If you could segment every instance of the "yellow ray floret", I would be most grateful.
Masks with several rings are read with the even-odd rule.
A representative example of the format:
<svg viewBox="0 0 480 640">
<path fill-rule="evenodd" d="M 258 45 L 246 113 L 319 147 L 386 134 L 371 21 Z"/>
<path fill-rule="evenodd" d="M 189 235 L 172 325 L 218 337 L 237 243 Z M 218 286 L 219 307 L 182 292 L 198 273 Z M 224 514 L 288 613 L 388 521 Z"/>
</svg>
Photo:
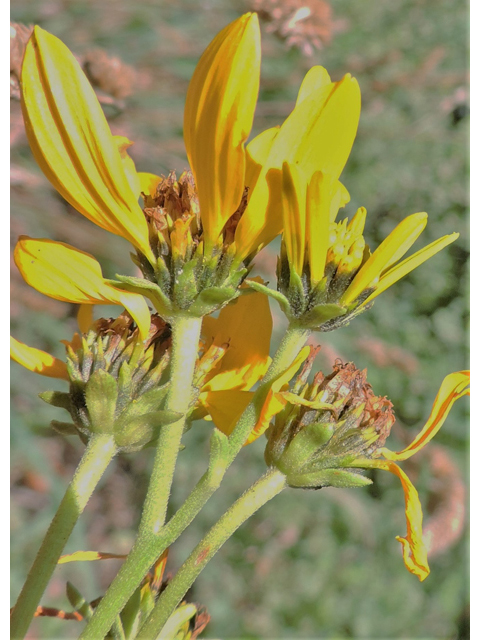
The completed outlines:
<svg viewBox="0 0 480 640">
<path fill-rule="evenodd" d="M 112 136 L 102 109 L 90 84 L 71 52 L 59 39 L 36 26 L 26 48 L 21 80 L 22 94 L 22 106 L 28 138 L 35 158 L 48 179 L 64 198 L 81 213 L 99 226 L 128 240 L 149 258 L 154 259 L 149 245 L 147 224 L 137 199 L 139 194 L 135 192 L 135 181 L 128 169 L 129 161 L 123 162 L 121 157 L 126 147 Z"/>
<path fill-rule="evenodd" d="M 429 417 L 424 427 L 411 444 L 403 450 L 396 453 L 384 448 L 378 450 L 376 454 L 384 457 L 375 459 L 359 459 L 354 461 L 352 467 L 369 468 L 376 468 L 386 470 L 400 478 L 405 495 L 407 530 L 406 537 L 397 536 L 397 540 L 402 544 L 404 562 L 408 570 L 415 575 L 422 581 L 429 575 L 426 547 L 422 535 L 422 510 L 417 491 L 407 476 L 398 466 L 395 462 L 407 459 L 424 447 L 440 429 L 454 403 L 460 398 L 469 393 L 468 388 L 470 377 L 468 371 L 460 371 L 448 375 L 443 381 L 434 403 Z"/>
<path fill-rule="evenodd" d="M 27 369 L 35 373 L 49 377 L 69 380 L 66 363 L 49 354 L 44 351 L 31 347 L 11 337 L 10 340 L 10 355 L 13 360 Z"/>
<path fill-rule="evenodd" d="M 14 259 L 25 281 L 38 291 L 55 299 L 78 304 L 117 304 L 126 308 L 133 317 L 139 328 L 141 339 L 147 338 L 150 323 L 150 311 L 144 299 L 141 295 L 120 290 L 108 283 L 103 277 L 100 265 L 93 257 L 66 244 L 44 239 L 32 239 L 22 235 L 15 248 Z"/>
<path fill-rule="evenodd" d="M 215 243 L 229 217 L 233 214 L 240 203 L 245 184 L 245 153 L 244 144 L 251 130 L 259 86 L 260 66 L 260 32 L 256 14 L 246 14 L 226 27 L 215 37 L 202 56 L 196 68 L 188 89 L 184 118 L 184 140 L 190 164 L 196 182 L 207 251 Z"/>
</svg>

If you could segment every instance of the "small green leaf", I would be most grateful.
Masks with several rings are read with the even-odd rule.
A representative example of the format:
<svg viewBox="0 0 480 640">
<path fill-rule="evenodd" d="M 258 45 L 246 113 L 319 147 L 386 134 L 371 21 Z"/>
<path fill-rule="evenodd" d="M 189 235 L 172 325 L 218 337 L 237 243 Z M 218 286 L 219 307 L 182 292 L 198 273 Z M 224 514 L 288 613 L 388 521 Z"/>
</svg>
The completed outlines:
<svg viewBox="0 0 480 640">
<path fill-rule="evenodd" d="M 299 323 L 306 328 L 315 329 L 320 329 L 324 323 L 335 318 L 345 315 L 347 311 L 345 307 L 335 304 L 322 304 L 314 307 L 299 318 Z"/>
<path fill-rule="evenodd" d="M 172 306 L 170 300 L 163 292 L 158 285 L 145 279 L 127 276 L 116 274 L 117 280 L 107 280 L 108 283 L 113 285 L 120 289 L 140 294 L 150 299 L 157 310 L 162 316 L 171 314 Z"/>
<path fill-rule="evenodd" d="M 246 284 L 252 289 L 258 292 L 268 296 L 276 300 L 279 304 L 283 312 L 287 315 L 290 311 L 290 305 L 287 298 L 281 292 L 271 289 L 263 284 L 257 282 L 252 280 L 245 280 Z"/>
<path fill-rule="evenodd" d="M 336 427 L 335 423 L 312 423 L 304 426 L 288 445 L 285 449 L 280 459 L 277 464 L 280 470 L 286 474 L 293 473 L 300 470 L 311 458 L 317 452 L 329 441 L 334 432 Z"/>
<path fill-rule="evenodd" d="M 189 314 L 197 317 L 207 315 L 220 308 L 232 300 L 236 298 L 238 294 L 237 290 L 232 287 L 208 287 L 200 292 L 195 301 L 189 309 Z"/>
<path fill-rule="evenodd" d="M 112 433 L 114 426 L 116 405 L 118 392 L 115 378 L 111 375 L 103 370 L 97 370 L 90 378 L 86 386 L 85 393 L 85 399 L 91 423 L 90 428 L 93 433 Z"/>
<path fill-rule="evenodd" d="M 66 588 L 66 594 L 69 601 L 76 611 L 82 615 L 85 620 L 90 620 L 93 614 L 93 610 L 91 606 L 77 589 L 71 583 L 67 581 Z"/>
<path fill-rule="evenodd" d="M 39 397 L 45 402 L 51 405 L 59 408 L 63 408 L 70 412 L 71 406 L 70 394 L 65 392 L 53 391 L 46 391 L 39 394 Z"/>
<path fill-rule="evenodd" d="M 78 431 L 74 424 L 72 423 L 60 422 L 52 419 L 51 423 L 51 427 L 57 432 L 64 436 L 73 435 L 78 435 Z"/>
<path fill-rule="evenodd" d="M 287 482 L 290 487 L 297 488 L 306 488 L 315 489 L 329 486 L 339 488 L 353 488 L 367 486 L 373 481 L 357 472 L 344 469 L 325 469 L 325 470 L 299 474 L 291 474 L 287 475 Z"/>
<path fill-rule="evenodd" d="M 160 409 L 164 401 L 170 385 L 166 384 L 161 387 L 157 387 L 146 392 L 138 398 L 133 400 L 121 413 L 116 420 L 115 428 L 116 430 L 120 429 L 125 425 L 133 420 L 133 419 Z"/>
<path fill-rule="evenodd" d="M 141 448 L 158 437 L 158 434 L 161 428 L 180 419 L 182 415 L 181 413 L 165 410 L 163 411 L 158 411 L 142 415 L 135 418 L 126 424 L 122 422 L 121 425 L 115 425 L 115 441 L 117 445 L 126 451 L 130 452 Z"/>
</svg>

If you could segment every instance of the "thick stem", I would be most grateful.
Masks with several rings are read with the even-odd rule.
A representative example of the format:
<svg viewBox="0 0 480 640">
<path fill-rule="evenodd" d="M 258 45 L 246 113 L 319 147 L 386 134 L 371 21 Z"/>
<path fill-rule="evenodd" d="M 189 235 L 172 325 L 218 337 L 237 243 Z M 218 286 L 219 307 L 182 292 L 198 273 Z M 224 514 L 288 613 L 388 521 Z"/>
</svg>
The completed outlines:
<svg viewBox="0 0 480 640">
<path fill-rule="evenodd" d="M 113 624 L 115 617 L 122 609 L 149 569 L 156 560 L 180 535 L 193 520 L 219 486 L 227 469 L 236 457 L 257 420 L 258 409 L 254 399 L 245 411 L 229 439 L 229 452 L 227 464 L 220 469 L 209 468 L 199 481 L 184 503 L 170 521 L 155 535 L 144 531 L 143 535 L 138 537 L 126 561 L 110 586 L 80 638 L 82 640 L 94 640 L 104 637 Z M 276 376 L 294 360 L 308 336 L 308 331 L 290 326 L 281 342 L 263 381 L 267 382 Z"/>
<path fill-rule="evenodd" d="M 205 566 L 215 554 L 237 529 L 244 522 L 261 507 L 285 488 L 286 484 L 285 476 L 279 471 L 271 468 L 237 500 L 211 529 L 190 555 L 169 584 L 158 600 L 152 612 L 138 633 L 137 638 L 144 640 L 155 640 L 173 612 Z"/>
<path fill-rule="evenodd" d="M 165 522 L 172 481 L 191 398 L 193 376 L 197 357 L 202 319 L 198 318 L 185 316 L 176 318 L 172 327 L 172 352 L 170 386 L 165 409 L 184 414 L 179 420 L 160 431 L 153 469 L 145 502 L 139 530 L 139 536 L 157 534 Z"/>
<path fill-rule="evenodd" d="M 16 640 L 24 637 L 41 598 L 46 588 L 66 543 L 79 517 L 83 511 L 90 497 L 116 451 L 115 443 L 111 436 L 101 435 L 93 435 L 90 440 L 82 458 L 54 518 L 51 523 L 12 613 L 11 622 L 11 638 Z"/>
<path fill-rule="evenodd" d="M 160 431 L 153 469 L 145 501 L 137 539 L 126 561 L 120 570 L 81 636 L 82 640 L 88 639 L 95 640 L 106 635 L 114 622 L 116 617 L 161 552 L 157 554 L 155 550 L 159 545 L 159 539 L 164 550 L 170 543 L 170 537 L 164 537 L 162 528 L 165 521 L 173 476 L 192 394 L 192 382 L 197 356 L 202 318 L 177 317 L 172 326 L 172 349 L 170 387 L 165 408 L 182 414 L 181 418 Z M 178 531 L 172 541 L 182 532 Z M 162 536 L 158 535 L 162 529 Z"/>
</svg>

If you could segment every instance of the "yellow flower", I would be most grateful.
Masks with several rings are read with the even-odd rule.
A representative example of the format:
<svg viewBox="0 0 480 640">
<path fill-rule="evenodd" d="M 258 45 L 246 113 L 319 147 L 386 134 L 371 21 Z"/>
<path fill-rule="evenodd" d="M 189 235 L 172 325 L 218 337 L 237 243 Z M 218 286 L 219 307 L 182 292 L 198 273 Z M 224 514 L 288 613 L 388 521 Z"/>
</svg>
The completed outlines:
<svg viewBox="0 0 480 640">
<path fill-rule="evenodd" d="M 361 206 L 351 220 L 335 221 L 339 209 L 346 201 L 341 185 L 334 176 L 318 170 L 308 179 L 295 163 L 284 162 L 281 169 L 270 169 L 267 178 L 271 190 L 283 194 L 280 209 L 283 217 L 283 253 L 278 269 L 279 290 L 287 303 L 287 314 L 308 323 L 309 328 L 329 330 L 347 322 L 368 305 L 382 292 L 456 239 L 459 234 L 454 233 L 436 240 L 406 259 L 401 260 L 422 232 L 427 222 L 427 214 L 422 212 L 410 215 L 401 222 L 396 227 L 371 255 L 363 236 L 367 210 Z"/>
<path fill-rule="evenodd" d="M 117 304 L 125 307 L 137 323 L 142 341 L 146 338 L 150 325 L 150 312 L 145 300 L 141 295 L 124 291 L 116 288 L 103 278 L 100 265 L 93 257 L 66 244 L 44 239 L 32 239 L 22 235 L 15 248 L 14 257 L 17 266 L 26 282 L 42 293 L 58 300 L 81 304 Z"/>
<path fill-rule="evenodd" d="M 195 384 L 200 390 L 195 417 L 200 417 L 209 413 L 217 428 L 229 435 L 254 395 L 250 390 L 264 375 L 270 363 L 269 352 L 272 328 L 272 320 L 267 297 L 256 292 L 240 296 L 237 300 L 221 310 L 218 318 L 207 317 L 203 319 L 202 334 L 204 338 L 203 355 L 198 364 Z M 262 410 L 256 425 L 246 443 L 252 442 L 264 432 L 273 416 L 281 410 L 286 403 L 280 392 L 296 371 L 305 357 L 307 352 L 302 351 L 301 355 L 266 388 Z"/>
<path fill-rule="evenodd" d="M 386 448 L 378 449 L 374 455 L 379 457 L 368 460 L 362 458 L 354 461 L 351 467 L 374 468 L 386 470 L 396 475 L 401 481 L 405 496 L 407 529 L 406 537 L 397 536 L 397 540 L 402 544 L 403 558 L 407 569 L 422 581 L 429 575 L 429 569 L 425 544 L 422 535 L 422 511 L 418 493 L 408 477 L 395 462 L 406 460 L 423 448 L 434 436 L 440 429 L 455 401 L 464 396 L 469 394 L 470 375 L 468 371 L 460 371 L 446 376 L 435 399 L 429 418 L 423 428 L 411 444 L 401 451 L 393 452 Z"/>
</svg>

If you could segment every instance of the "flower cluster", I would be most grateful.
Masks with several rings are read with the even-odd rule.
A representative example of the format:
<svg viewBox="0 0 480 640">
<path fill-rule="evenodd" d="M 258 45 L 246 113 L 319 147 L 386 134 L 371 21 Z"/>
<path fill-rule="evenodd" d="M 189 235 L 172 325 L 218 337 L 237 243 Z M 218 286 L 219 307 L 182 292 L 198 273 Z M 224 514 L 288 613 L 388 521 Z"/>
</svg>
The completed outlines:
<svg viewBox="0 0 480 640">
<path fill-rule="evenodd" d="M 446 235 L 408 257 L 403 258 L 426 227 L 427 213 L 415 213 L 405 218 L 373 252 L 364 241 L 366 210 L 362 206 L 350 220 L 338 220 L 338 213 L 351 199 L 340 178 L 353 144 L 360 116 L 360 89 L 349 73 L 334 83 L 324 68 L 316 65 L 305 75 L 293 110 L 280 126 L 268 129 L 249 141 L 260 81 L 260 32 L 256 14 L 245 14 L 223 29 L 203 53 L 189 85 L 184 113 L 184 138 L 190 169 L 178 176 L 138 172 L 128 152 L 131 141 L 112 134 L 94 92 L 73 55 L 59 39 L 36 26 L 26 48 L 21 77 L 21 101 L 28 139 L 37 162 L 56 190 L 81 214 L 100 227 L 129 241 L 136 251 L 131 257 L 139 271 L 136 277 L 121 275 L 106 280 L 97 259 L 76 248 L 50 239 L 19 238 L 14 260 L 27 283 L 51 298 L 80 305 L 79 332 L 66 344 L 66 362 L 12 339 L 12 357 L 29 370 L 68 381 L 69 393 L 50 392 L 42 398 L 69 411 L 73 424 L 54 423 L 62 433 L 77 432 L 86 443 L 92 434 L 112 434 L 119 451 L 133 451 L 154 443 L 163 427 L 180 421 L 183 429 L 199 418 L 208 418 L 232 442 L 243 416 L 253 416 L 240 445 L 251 443 L 267 430 L 266 463 L 283 473 L 289 487 L 362 486 L 371 482 L 362 471 L 373 467 L 387 470 L 400 477 L 406 498 L 407 534 L 402 541 L 406 567 L 423 580 L 429 571 L 421 535 L 421 510 L 417 492 L 396 462 L 404 460 L 424 446 L 439 429 L 454 402 L 467 393 L 467 371 L 446 376 L 425 427 L 410 446 L 396 454 L 383 447 L 395 419 L 390 401 L 374 394 L 363 371 L 339 362 L 328 376 L 318 373 L 308 382 L 314 354 L 297 344 L 290 351 L 283 343 L 272 363 L 269 355 L 272 325 L 268 296 L 277 299 L 289 322 L 289 329 L 305 340 L 310 330 L 330 331 L 350 322 L 358 314 L 368 308 L 379 294 L 456 239 L 457 233 Z M 183 346 L 191 361 L 188 395 L 178 413 L 174 405 L 181 375 L 171 373 L 179 364 L 169 340 L 181 321 L 198 321 L 190 344 Z M 247 278 L 257 253 L 281 233 L 282 237 L 275 291 L 258 278 Z M 117 304 L 123 309 L 117 318 L 93 320 L 92 305 Z M 307 362 L 291 386 L 290 381 L 306 358 Z"/>
</svg>

